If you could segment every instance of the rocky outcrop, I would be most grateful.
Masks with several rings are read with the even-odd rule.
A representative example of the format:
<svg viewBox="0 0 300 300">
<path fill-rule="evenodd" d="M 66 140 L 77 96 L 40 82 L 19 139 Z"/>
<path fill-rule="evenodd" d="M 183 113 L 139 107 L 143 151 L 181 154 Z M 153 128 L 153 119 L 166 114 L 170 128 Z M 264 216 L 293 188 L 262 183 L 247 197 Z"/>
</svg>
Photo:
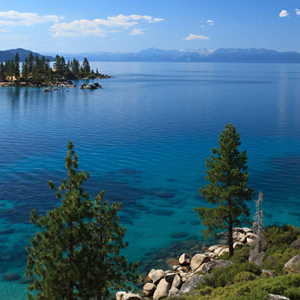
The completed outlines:
<svg viewBox="0 0 300 300">
<path fill-rule="evenodd" d="M 189 256 L 187 254 L 183 253 L 179 258 L 179 264 L 182 265 L 189 265 L 191 261 L 190 260 Z"/>
<path fill-rule="evenodd" d="M 201 270 L 202 272 L 206 274 L 206 273 L 210 273 L 211 270 L 215 268 L 221 268 L 230 266 L 232 263 L 231 261 L 227 260 L 213 260 L 215 261 L 211 261 L 204 264 Z"/>
<path fill-rule="evenodd" d="M 266 252 L 261 252 L 257 254 L 250 254 L 249 258 L 249 262 L 255 263 L 256 264 L 262 268 L 263 268 L 264 264 L 262 260 L 265 253 Z"/>
<path fill-rule="evenodd" d="M 196 271 L 201 265 L 211 260 L 210 259 L 210 258 L 203 254 L 196 254 L 192 259 L 190 265 L 190 266 L 192 270 L 192 271 Z"/>
<path fill-rule="evenodd" d="M 153 272 L 150 277 L 153 283 L 156 285 L 159 283 L 162 278 L 164 278 L 165 274 L 163 270 L 157 270 Z"/>
<path fill-rule="evenodd" d="M 116 293 L 116 300 L 141 300 L 141 296 L 139 294 L 135 294 L 130 292 L 125 292 L 121 291 Z"/>
<path fill-rule="evenodd" d="M 300 255 L 297 255 L 295 256 L 289 260 L 289 261 L 285 263 L 284 268 L 285 269 L 292 266 L 293 265 L 297 264 L 298 263 L 300 259 Z"/>
<path fill-rule="evenodd" d="M 83 83 L 83 84 L 80 85 L 80 89 L 88 89 L 92 90 L 100 88 L 101 90 L 102 88 L 102 86 L 98 83 L 90 83 L 87 85 Z"/>
<path fill-rule="evenodd" d="M 149 272 L 146 280 L 152 282 L 144 284 L 143 295 L 150 298 L 153 292 L 153 299 L 156 300 L 167 297 L 172 297 L 186 293 L 196 288 L 198 283 L 204 276 L 196 274 L 201 271 L 205 274 L 209 273 L 212 269 L 231 266 L 232 262 L 228 260 L 215 260 L 213 259 L 229 251 L 229 247 L 222 245 L 215 245 L 208 247 L 202 247 L 207 253 L 195 253 L 191 259 L 185 252 L 176 258 L 172 257 L 166 261 L 171 270 L 164 271 L 161 269 L 157 270 L 153 269 Z M 238 245 L 244 245 L 247 239 L 254 236 L 252 230 L 248 228 L 234 228 L 234 237 L 244 241 L 244 243 L 240 242 L 235 242 L 234 247 Z"/>
<path fill-rule="evenodd" d="M 164 279 L 161 279 L 155 291 L 153 296 L 153 300 L 158 300 L 167 297 L 171 288 L 171 284 Z"/>
<path fill-rule="evenodd" d="M 203 275 L 199 275 L 192 277 L 188 279 L 187 280 L 182 286 L 178 294 L 181 295 L 185 293 L 190 292 L 192 290 L 197 288 L 197 283 L 198 285 L 199 281 L 203 280 Z"/>
<path fill-rule="evenodd" d="M 290 244 L 290 247 L 296 249 L 300 249 L 300 239 L 298 239 L 296 240 Z"/>
<path fill-rule="evenodd" d="M 289 298 L 279 295 L 269 294 L 269 300 L 291 300 Z"/>
</svg>

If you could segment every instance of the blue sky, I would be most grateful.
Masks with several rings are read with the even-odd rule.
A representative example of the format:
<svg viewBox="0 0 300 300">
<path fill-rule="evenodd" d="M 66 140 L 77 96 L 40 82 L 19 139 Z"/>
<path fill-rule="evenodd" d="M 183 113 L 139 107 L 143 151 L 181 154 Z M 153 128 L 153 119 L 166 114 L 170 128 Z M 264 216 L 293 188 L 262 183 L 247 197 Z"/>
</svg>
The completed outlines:
<svg viewBox="0 0 300 300">
<path fill-rule="evenodd" d="M 215 50 L 219 48 L 260 48 L 273 49 L 279 51 L 295 51 L 300 52 L 300 1 L 288 0 L 204 0 L 112 0 L 68 1 L 64 0 L 40 1 L 32 0 L 20 1 L 1 1 L 0 14 L 0 51 L 19 47 L 39 52 L 77 53 L 106 51 L 113 52 L 135 52 L 152 47 L 163 49 L 194 49 L 207 48 Z"/>
</svg>

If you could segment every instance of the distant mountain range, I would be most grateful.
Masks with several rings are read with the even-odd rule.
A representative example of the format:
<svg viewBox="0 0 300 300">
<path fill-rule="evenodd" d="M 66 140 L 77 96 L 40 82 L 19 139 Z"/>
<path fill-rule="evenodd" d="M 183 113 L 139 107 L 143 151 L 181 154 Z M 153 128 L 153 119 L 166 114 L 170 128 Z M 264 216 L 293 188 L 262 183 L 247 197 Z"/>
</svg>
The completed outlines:
<svg viewBox="0 0 300 300">
<path fill-rule="evenodd" d="M 89 61 L 124 62 L 228 62 L 251 63 L 300 63 L 300 54 L 296 52 L 280 52 L 273 50 L 250 48 L 252 49 L 238 49 L 240 48 L 219 49 L 215 51 L 210 49 L 203 49 L 193 50 L 189 49 L 179 50 L 163 50 L 155 48 L 150 48 L 136 53 L 132 52 L 127 53 L 115 52 L 78 53 L 80 54 L 61 53 L 58 55 L 63 55 L 66 60 L 75 58 L 81 61 L 86 57 L 87 57 Z"/>
<path fill-rule="evenodd" d="M 16 52 L 17 53 L 19 54 L 20 62 L 22 62 L 24 61 L 26 57 L 28 57 L 31 52 L 32 52 L 33 56 L 38 55 L 38 56 L 40 60 L 42 56 L 41 54 L 20 48 L 16 48 L 18 49 L 12 49 L 8 50 L 0 51 L 0 62 L 5 62 L 6 60 L 10 60 L 15 57 Z M 54 61 L 54 57 L 52 56 L 45 56 L 45 59 L 50 59 L 50 61 Z"/>
<path fill-rule="evenodd" d="M 58 53 L 59 55 L 63 55 L 66 60 L 73 60 L 74 57 L 82 62 L 85 57 L 90 61 L 117 62 L 220 62 L 243 63 L 300 63 L 300 54 L 296 52 L 280 52 L 273 50 L 251 48 L 247 49 L 232 48 L 226 49 L 221 48 L 215 51 L 210 49 L 201 49 L 193 50 L 189 49 L 179 50 L 164 50 L 156 48 L 151 48 L 137 52 L 130 52 L 126 53 L 116 52 L 107 52 L 85 53 L 74 54 L 68 53 Z M 41 58 L 42 54 L 23 49 L 19 48 L 4 51 L 0 51 L 0 61 L 5 61 L 14 57 L 17 51 L 20 57 L 20 61 L 24 61 L 25 57 L 28 57 L 29 53 L 32 52 L 35 57 L 36 53 Z M 53 61 L 57 53 L 43 53 L 46 59 Z"/>
</svg>

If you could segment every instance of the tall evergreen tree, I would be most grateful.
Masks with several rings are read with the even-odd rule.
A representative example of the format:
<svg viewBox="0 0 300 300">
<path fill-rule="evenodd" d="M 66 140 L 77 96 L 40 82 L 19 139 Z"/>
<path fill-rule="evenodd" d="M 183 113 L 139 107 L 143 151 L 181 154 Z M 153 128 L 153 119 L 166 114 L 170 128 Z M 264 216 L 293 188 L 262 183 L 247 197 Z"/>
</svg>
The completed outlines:
<svg viewBox="0 0 300 300">
<path fill-rule="evenodd" d="M 28 70 L 27 65 L 24 61 L 22 64 L 22 78 L 25 79 L 26 79 L 28 75 Z"/>
<path fill-rule="evenodd" d="M 59 73 L 61 70 L 61 57 L 58 55 L 56 55 L 54 60 L 54 64 L 53 66 L 55 70 L 55 71 Z"/>
<path fill-rule="evenodd" d="M 43 72 L 45 71 L 45 67 L 46 61 L 44 56 L 43 55 L 40 61 L 40 71 Z"/>
<path fill-rule="evenodd" d="M 2 61 L 1 60 L 0 67 L 0 76 L 1 80 L 4 80 L 5 78 L 5 67 Z"/>
<path fill-rule="evenodd" d="M 15 72 L 15 63 L 13 57 L 10 62 L 10 67 L 9 72 L 10 80 L 12 81 L 13 78 L 12 77 L 14 76 Z"/>
<path fill-rule="evenodd" d="M 60 59 L 60 70 L 64 73 L 66 70 L 66 63 L 64 58 L 63 55 Z"/>
<path fill-rule="evenodd" d="M 48 71 L 48 78 L 51 82 L 53 79 L 53 75 L 52 68 L 49 68 Z"/>
<path fill-rule="evenodd" d="M 83 71 L 86 73 L 90 73 L 90 66 L 88 61 L 86 57 L 85 57 L 82 65 L 83 67 Z"/>
<path fill-rule="evenodd" d="M 32 52 L 31 51 L 28 57 L 28 71 L 29 73 L 32 72 L 33 65 L 34 59 Z"/>
<path fill-rule="evenodd" d="M 104 192 L 100 192 L 94 201 L 94 208 L 89 194 L 84 192 L 82 185 L 89 177 L 91 173 L 78 172 L 78 158 L 73 149 L 73 143 L 69 141 L 68 154 L 65 159 L 68 172 L 68 181 L 65 177 L 57 190 L 52 181 L 47 182 L 51 189 L 56 191 L 56 197 L 62 199 L 62 205 L 49 212 L 44 216 L 37 216 L 35 208 L 31 211 L 30 222 L 45 230 L 37 233 L 30 241 L 32 246 L 27 245 L 25 249 L 29 252 L 25 275 L 30 276 L 38 275 L 33 284 L 29 285 L 28 290 L 39 290 L 35 299 L 32 294 L 28 293 L 28 300 L 38 299 L 43 300 L 61 299 L 65 300 L 88 299 L 95 297 L 99 300 L 109 299 L 110 288 L 117 288 L 121 285 L 125 286 L 128 281 L 137 279 L 138 274 L 136 273 L 137 263 L 128 265 L 125 257 L 119 257 L 119 251 L 128 245 L 121 242 L 126 230 L 120 226 L 117 214 L 122 206 L 118 203 L 109 205 L 103 198 Z"/>
<path fill-rule="evenodd" d="M 75 76 L 79 73 L 80 69 L 80 66 L 79 61 L 74 58 L 72 62 L 72 72 Z"/>
<path fill-rule="evenodd" d="M 14 60 L 14 74 L 16 78 L 19 78 L 20 76 L 20 67 L 19 65 L 20 63 L 18 51 L 15 55 Z"/>
<path fill-rule="evenodd" d="M 230 257 L 233 255 L 233 227 L 237 226 L 241 226 L 242 222 L 250 222 L 249 218 L 250 214 L 249 210 L 245 202 L 250 200 L 254 194 L 254 189 L 247 188 L 248 172 L 242 172 L 247 170 L 246 162 L 247 164 L 246 150 L 241 153 L 237 149 L 241 144 L 238 131 L 236 133 L 236 128 L 229 123 L 220 136 L 218 149 L 214 148 L 211 149 L 213 153 L 210 160 L 206 158 L 206 164 L 207 170 L 204 172 L 208 175 L 204 178 L 211 183 L 200 188 L 200 195 L 205 197 L 208 202 L 215 207 L 204 207 L 194 208 L 194 211 L 198 213 L 203 225 L 205 226 L 205 230 L 201 231 L 206 239 L 216 236 L 221 231 L 228 230 L 228 242 Z"/>
<path fill-rule="evenodd" d="M 47 59 L 45 63 L 45 72 L 48 72 L 50 67 L 50 59 Z"/>
</svg>

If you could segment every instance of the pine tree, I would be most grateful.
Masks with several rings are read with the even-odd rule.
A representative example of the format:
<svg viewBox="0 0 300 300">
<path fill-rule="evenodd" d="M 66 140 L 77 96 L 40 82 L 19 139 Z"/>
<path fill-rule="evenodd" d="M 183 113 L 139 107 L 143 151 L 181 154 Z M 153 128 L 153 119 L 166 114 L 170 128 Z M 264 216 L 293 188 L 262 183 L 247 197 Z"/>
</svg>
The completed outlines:
<svg viewBox="0 0 300 300">
<path fill-rule="evenodd" d="M 54 60 L 54 64 L 53 66 L 56 72 L 59 73 L 61 70 L 61 64 L 60 60 L 61 62 L 61 57 L 58 55 L 57 54 Z"/>
<path fill-rule="evenodd" d="M 60 59 L 60 71 L 64 73 L 66 70 L 66 63 L 64 58 L 63 55 Z"/>
<path fill-rule="evenodd" d="M 84 58 L 83 65 L 82 63 L 83 69 L 83 71 L 86 73 L 90 73 L 90 66 L 88 61 L 87 58 Z"/>
<path fill-rule="evenodd" d="M 72 62 L 72 72 L 75 76 L 78 75 L 78 74 L 80 70 L 80 66 L 79 61 L 74 58 Z"/>
<path fill-rule="evenodd" d="M 51 82 L 53 79 L 53 75 L 52 68 L 49 68 L 48 71 L 48 78 Z"/>
<path fill-rule="evenodd" d="M 43 55 L 40 61 L 40 68 L 41 72 L 44 72 L 45 70 L 45 65 L 46 63 L 45 58 Z"/>
<path fill-rule="evenodd" d="M 45 72 L 48 72 L 50 67 L 50 59 L 47 59 L 45 63 Z"/>
<path fill-rule="evenodd" d="M 242 222 L 250 222 L 249 218 L 250 214 L 249 210 L 245 202 L 250 200 L 254 194 L 254 189 L 247 188 L 248 172 L 242 172 L 247 170 L 246 162 L 247 164 L 246 150 L 241 153 L 237 150 L 241 143 L 238 132 L 236 132 L 236 127 L 227 124 L 218 141 L 219 149 L 213 148 L 211 149 L 213 153 L 210 160 L 206 158 L 206 164 L 207 170 L 204 172 L 208 175 L 204 178 L 211 183 L 200 188 L 200 195 L 206 197 L 206 200 L 214 207 L 204 207 L 194 208 L 194 211 L 198 213 L 203 225 L 205 226 L 205 230 L 201 231 L 205 238 L 216 237 L 219 232 L 224 230 L 228 230 L 228 242 L 230 257 L 233 255 L 233 239 L 232 235 L 234 226 L 241 226 Z"/>
<path fill-rule="evenodd" d="M 5 67 L 2 61 L 1 60 L 0 67 L 0 79 L 3 80 L 5 79 Z"/>
<path fill-rule="evenodd" d="M 127 264 L 125 257 L 118 257 L 120 249 L 124 248 L 128 245 L 121 242 L 126 230 L 119 225 L 119 219 L 117 215 L 121 208 L 121 204 L 117 203 L 109 205 L 103 198 L 104 192 L 100 192 L 96 199 L 94 208 L 89 194 L 84 192 L 82 185 L 89 177 L 91 173 L 78 172 L 78 158 L 73 149 L 73 143 L 69 141 L 68 154 L 65 159 L 68 172 L 68 182 L 65 177 L 57 190 L 52 181 L 47 182 L 51 190 L 56 190 L 56 197 L 62 199 L 62 205 L 49 212 L 44 216 L 37 216 L 35 208 L 31 211 L 30 222 L 44 230 L 37 233 L 30 241 L 32 246 L 27 245 L 25 249 L 29 252 L 25 275 L 32 277 L 37 275 L 41 278 L 35 278 L 35 282 L 29 285 L 28 290 L 39 290 L 36 299 L 28 292 L 28 300 L 38 299 L 43 300 L 62 299 L 66 300 L 85 299 L 95 297 L 99 300 L 108 299 L 110 292 L 109 288 L 116 288 L 126 285 L 125 281 L 134 280 L 139 276 L 136 272 L 137 264 Z"/>
<path fill-rule="evenodd" d="M 14 74 L 16 78 L 19 78 L 20 76 L 20 69 L 19 62 L 20 64 L 18 51 L 15 55 L 14 60 Z"/>
<path fill-rule="evenodd" d="M 31 51 L 28 57 L 28 71 L 29 73 L 32 72 L 34 58 L 32 53 Z"/>
<path fill-rule="evenodd" d="M 26 79 L 28 75 L 28 70 L 27 65 L 24 61 L 22 64 L 22 78 L 25 79 Z"/>
</svg>

